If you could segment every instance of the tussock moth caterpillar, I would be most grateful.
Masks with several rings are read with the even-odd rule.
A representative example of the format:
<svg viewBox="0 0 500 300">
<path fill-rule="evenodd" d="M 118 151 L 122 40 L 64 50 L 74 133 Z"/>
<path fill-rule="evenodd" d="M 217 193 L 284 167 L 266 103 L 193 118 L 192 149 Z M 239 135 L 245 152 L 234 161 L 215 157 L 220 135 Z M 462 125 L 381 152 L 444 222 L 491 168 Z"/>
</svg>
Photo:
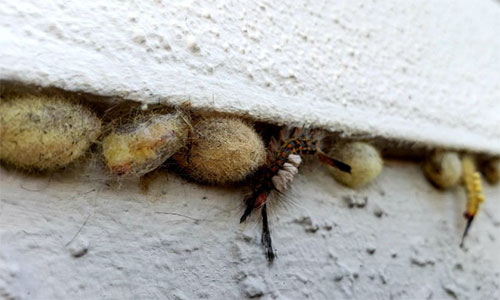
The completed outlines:
<svg viewBox="0 0 500 300">
<path fill-rule="evenodd" d="M 321 151 L 317 145 L 318 141 L 313 134 L 305 133 L 296 128 L 290 135 L 286 129 L 281 132 L 280 144 L 273 139 L 271 139 L 266 163 L 258 172 L 253 185 L 253 192 L 245 200 L 246 208 L 240 220 L 240 223 L 244 222 L 254 210 L 259 209 L 261 210 L 263 229 L 261 241 L 264 247 L 267 259 L 272 262 L 275 257 L 268 221 L 267 210 L 267 202 L 268 198 L 273 191 L 281 193 L 286 189 L 298 172 L 298 168 L 302 161 L 302 156 L 307 155 L 316 155 L 320 161 L 346 172 L 351 172 L 351 167 L 343 162 L 328 156 Z"/>
</svg>

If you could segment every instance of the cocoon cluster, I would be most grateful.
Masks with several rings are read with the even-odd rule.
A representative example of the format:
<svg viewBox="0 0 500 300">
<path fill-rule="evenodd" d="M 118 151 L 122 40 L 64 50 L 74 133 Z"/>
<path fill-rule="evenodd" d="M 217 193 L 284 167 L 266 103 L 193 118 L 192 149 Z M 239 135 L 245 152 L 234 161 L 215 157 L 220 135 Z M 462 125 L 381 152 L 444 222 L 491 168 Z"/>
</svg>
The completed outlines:
<svg viewBox="0 0 500 300">
<path fill-rule="evenodd" d="M 458 153 L 449 151 L 434 151 L 426 160 L 423 166 L 424 172 L 426 176 L 433 184 L 442 189 L 449 188 L 456 185 L 459 181 L 462 175 L 462 164 Z"/>
<path fill-rule="evenodd" d="M 190 124 L 189 117 L 180 112 L 165 114 L 156 113 L 144 114 L 138 114 L 122 124 L 112 127 L 102 141 L 102 152 L 105 164 L 114 175 L 128 175 L 141 176 L 157 168 L 181 148 L 186 145 L 188 137 Z"/>
<path fill-rule="evenodd" d="M 340 144 L 334 147 L 330 150 L 329 155 L 335 157 L 339 160 L 351 166 L 351 173 L 344 172 L 335 167 L 327 166 L 334 178 L 339 182 L 349 187 L 354 188 L 360 187 L 369 183 L 379 175 L 383 166 L 383 161 L 377 149 L 368 143 L 362 142 L 352 142 Z"/>
<path fill-rule="evenodd" d="M 101 131 L 101 122 L 94 113 L 85 107 L 66 99 L 59 97 L 28 95 L 23 95 L 0 99 L 0 159 L 16 167 L 27 170 L 51 170 L 63 167 L 81 157 L 98 137 Z"/>
<path fill-rule="evenodd" d="M 500 180 L 500 158 L 496 157 L 498 158 L 493 158 L 486 161 L 482 166 L 482 170 L 481 170 L 485 177 L 488 182 L 492 184 L 497 184 Z"/>
<path fill-rule="evenodd" d="M 190 177 L 198 181 L 216 184 L 224 184 L 241 181 L 251 174 L 264 164 L 266 156 L 266 151 L 261 137 L 256 133 L 254 129 L 239 119 L 232 117 L 209 116 L 199 118 L 193 122 L 193 128 L 188 150 L 179 154 L 174 156 L 178 163 Z"/>
</svg>

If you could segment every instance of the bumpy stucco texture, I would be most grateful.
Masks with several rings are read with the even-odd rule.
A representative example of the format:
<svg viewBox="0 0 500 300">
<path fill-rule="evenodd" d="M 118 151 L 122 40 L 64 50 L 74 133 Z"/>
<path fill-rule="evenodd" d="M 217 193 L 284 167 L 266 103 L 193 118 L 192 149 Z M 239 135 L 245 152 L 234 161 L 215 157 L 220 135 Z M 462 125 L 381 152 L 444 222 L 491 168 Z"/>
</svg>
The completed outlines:
<svg viewBox="0 0 500 300">
<path fill-rule="evenodd" d="M 261 120 L 318 126 L 347 133 L 361 133 L 423 142 L 436 145 L 499 153 L 500 149 L 500 37 L 500 4 L 494 0 L 424 1 L 257 1 L 219 1 L 215 4 L 209 1 L 45 1 L 2 1 L 0 8 L 0 75 L 2 79 L 14 79 L 41 85 L 54 85 L 65 89 L 132 98 L 148 102 L 164 101 L 170 103 L 178 103 L 190 99 L 195 107 L 207 107 L 247 114 Z"/>
<path fill-rule="evenodd" d="M 74 171 L 80 175 L 64 173 L 45 177 L 30 177 L 1 169 L 0 226 L 0 295 L 23 299 L 233 299 L 261 296 L 266 299 L 498 299 L 500 295 L 500 188 L 485 187 L 487 200 L 478 215 L 463 249 L 458 248 L 465 221 L 462 215 L 465 206 L 465 195 L 462 187 L 441 193 L 429 184 L 416 164 L 388 161 L 381 175 L 373 184 L 356 192 L 336 184 L 325 167 L 317 162 L 309 161 L 304 164 L 292 187 L 279 202 L 275 197 L 271 201 L 271 228 L 278 257 L 271 267 L 267 264 L 260 242 L 260 226 L 257 218 L 252 218 L 242 225 L 237 223 L 243 211 L 244 188 L 225 189 L 188 183 L 172 174 L 161 174 L 150 183 L 149 191 L 144 194 L 136 183 L 106 184 L 100 172 Z"/>
<path fill-rule="evenodd" d="M 279 123 L 313 125 L 348 134 L 357 133 L 500 154 L 500 37 L 500 3 L 491 0 L 395 1 L 251 1 L 207 3 L 192 1 L 4 1 L 0 1 L 0 78 L 146 102 L 181 103 L 190 99 L 193 106 L 247 114 L 255 119 Z M 336 184 L 326 169 L 313 159 L 304 163 L 288 192 L 280 200 L 271 199 L 271 228 L 278 257 L 273 266 L 266 263 L 260 241 L 260 226 L 256 217 L 239 226 L 245 188 L 209 187 L 190 183 L 170 173 L 161 173 L 144 193 L 137 182 L 112 183 L 97 166 L 77 165 L 68 171 L 51 175 L 29 176 L 0 168 L 0 299 L 235 299 L 252 297 L 266 299 L 500 299 L 500 187 L 485 186 L 486 198 L 462 250 L 458 246 L 464 227 L 465 193 L 460 187 L 441 193 L 425 180 L 420 167 L 414 162 L 389 161 L 374 183 L 356 192 Z"/>
</svg>

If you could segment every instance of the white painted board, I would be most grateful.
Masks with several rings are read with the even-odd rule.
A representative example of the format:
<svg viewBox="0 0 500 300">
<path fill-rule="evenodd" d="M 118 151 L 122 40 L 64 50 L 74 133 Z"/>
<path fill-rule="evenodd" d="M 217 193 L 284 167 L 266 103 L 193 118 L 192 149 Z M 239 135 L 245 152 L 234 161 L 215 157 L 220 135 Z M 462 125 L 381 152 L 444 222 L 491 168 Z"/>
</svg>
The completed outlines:
<svg viewBox="0 0 500 300">
<path fill-rule="evenodd" d="M 349 134 L 362 134 L 500 154 L 500 2 L 490 0 L 466 1 L 267 1 L 251 2 L 145 1 L 0 1 L 0 6 L 0 78 L 151 103 L 161 101 L 174 104 L 188 99 L 197 107 L 250 115 L 257 120 L 320 127 Z M 95 173 L 71 174 L 64 173 L 35 177 L 0 168 L 0 297 L 27 299 L 234 299 L 252 297 L 267 299 L 500 299 L 500 214 L 500 188 L 485 186 L 486 201 L 476 218 L 463 251 L 458 246 L 464 224 L 465 195 L 461 187 L 442 193 L 427 183 L 418 165 L 407 162 L 389 161 L 377 181 L 362 190 L 352 191 L 335 183 L 319 162 L 306 162 L 279 206 L 275 198 L 270 223 L 278 258 L 271 267 L 265 261 L 260 242 L 260 228 L 256 219 L 238 226 L 245 189 L 212 187 L 189 183 L 170 173 L 154 180 L 148 193 L 141 192 L 137 183 L 108 186 L 98 169 Z M 365 206 L 349 208 L 344 199 L 368 200 Z"/>
<path fill-rule="evenodd" d="M 119 96 L 146 102 L 163 101 L 176 104 L 189 98 L 194 106 L 246 114 L 260 120 L 299 125 L 304 124 L 349 134 L 358 133 L 475 151 L 500 154 L 500 3 L 492 0 L 398 1 L 267 1 L 125 1 L 4 1 L 0 4 L 0 78 L 104 95 Z"/>
</svg>

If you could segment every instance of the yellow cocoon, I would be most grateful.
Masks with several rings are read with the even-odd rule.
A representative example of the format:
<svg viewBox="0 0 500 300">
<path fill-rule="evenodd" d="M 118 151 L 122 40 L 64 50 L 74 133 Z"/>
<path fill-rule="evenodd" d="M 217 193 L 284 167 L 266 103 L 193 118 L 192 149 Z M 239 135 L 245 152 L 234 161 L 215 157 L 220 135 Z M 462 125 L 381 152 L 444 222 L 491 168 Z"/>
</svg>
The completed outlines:
<svg viewBox="0 0 500 300">
<path fill-rule="evenodd" d="M 82 156 L 93 142 L 98 138 L 101 130 L 101 121 L 87 108 L 63 98 L 46 96 L 24 95 L 0 100 L 0 159 L 19 168 L 27 170 L 51 170 L 63 167 Z"/>
<path fill-rule="evenodd" d="M 102 141 L 102 152 L 104 159 L 106 165 L 113 174 L 118 175 L 130 175 L 141 176 L 157 168 L 166 160 L 186 144 L 189 131 L 189 118 L 181 112 L 167 114 L 160 114 L 140 115 L 126 123 L 114 128 L 106 135 Z"/>
<path fill-rule="evenodd" d="M 449 151 L 434 151 L 426 160 L 423 166 L 424 172 L 427 178 L 436 186 L 443 189 L 451 187 L 457 185 L 462 175 L 462 164 L 458 153 Z"/>
<path fill-rule="evenodd" d="M 351 173 L 344 172 L 330 166 L 327 166 L 334 178 L 339 182 L 351 188 L 357 188 L 369 183 L 377 177 L 381 171 L 383 166 L 383 161 L 377 149 L 368 143 L 362 142 L 352 142 L 348 143 L 344 143 L 336 146 L 330 150 L 329 155 L 351 166 Z"/>
<path fill-rule="evenodd" d="M 193 134 L 191 138 L 189 150 L 185 153 L 180 153 L 174 157 L 178 163 L 191 178 L 200 181 L 215 184 L 224 184 L 241 181 L 251 174 L 264 164 L 266 156 L 266 151 L 261 137 L 256 133 L 254 129 L 239 119 L 228 117 L 201 117 L 193 123 Z"/>
</svg>

